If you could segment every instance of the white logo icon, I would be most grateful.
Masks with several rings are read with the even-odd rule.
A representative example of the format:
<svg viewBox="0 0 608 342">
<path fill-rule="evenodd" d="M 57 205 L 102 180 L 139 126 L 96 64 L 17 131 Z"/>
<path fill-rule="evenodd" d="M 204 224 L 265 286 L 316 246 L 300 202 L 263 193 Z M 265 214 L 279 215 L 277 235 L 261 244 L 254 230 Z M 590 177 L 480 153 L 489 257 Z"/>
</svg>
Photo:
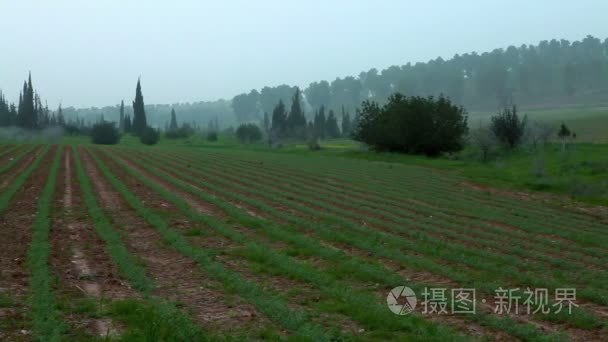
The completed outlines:
<svg viewBox="0 0 608 342">
<path fill-rule="evenodd" d="M 387 304 L 390 310 L 394 313 L 398 315 L 404 315 L 408 314 L 412 312 L 416 306 L 417 302 L 416 296 L 414 292 L 411 288 L 403 286 L 399 286 L 392 289 L 389 293 L 387 297 Z"/>
</svg>

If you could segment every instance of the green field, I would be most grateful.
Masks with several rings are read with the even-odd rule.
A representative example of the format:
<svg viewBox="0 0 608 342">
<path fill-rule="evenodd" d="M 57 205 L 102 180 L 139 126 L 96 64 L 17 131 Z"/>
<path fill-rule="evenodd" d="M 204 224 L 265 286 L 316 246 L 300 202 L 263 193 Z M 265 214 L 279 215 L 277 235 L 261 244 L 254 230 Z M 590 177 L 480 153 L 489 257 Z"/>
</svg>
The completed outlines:
<svg viewBox="0 0 608 342">
<path fill-rule="evenodd" d="M 347 141 L 329 141 L 321 152 L 311 152 L 299 145 L 276 151 L 259 146 L 237 147 L 225 141 L 214 144 L 196 140 L 148 147 L 126 138 L 120 146 L 98 147 L 73 139 L 66 145 L 2 145 L 0 149 L 2 188 L 0 211 L 3 217 L 0 263 L 4 275 L 0 280 L 0 338 L 11 340 L 194 340 L 242 339 L 349 340 L 601 340 L 608 332 L 607 216 L 605 209 L 559 197 L 504 190 L 515 182 L 509 179 L 499 180 L 501 187 L 491 187 L 490 166 L 470 161 L 420 158 L 358 151 L 358 145 Z M 556 310 L 555 290 L 563 288 L 577 289 L 573 312 L 527 313 L 521 300 L 519 313 L 495 313 L 497 289 L 516 289 L 523 299 L 529 289 L 547 289 L 547 305 Z M 430 313 L 423 303 L 425 289 L 446 289 L 445 304 L 454 299 L 451 289 L 475 289 L 474 313 Z M 407 286 L 417 294 L 418 306 L 408 315 L 395 315 L 387 305 L 387 296 L 396 286 Z M 602 145 L 579 146 L 577 153 L 591 153 Z M 23 202 L 36 197 L 35 206 L 23 206 Z M 516 170 L 519 155 L 508 158 Z M 488 178 L 474 183 L 475 174 Z"/>
</svg>

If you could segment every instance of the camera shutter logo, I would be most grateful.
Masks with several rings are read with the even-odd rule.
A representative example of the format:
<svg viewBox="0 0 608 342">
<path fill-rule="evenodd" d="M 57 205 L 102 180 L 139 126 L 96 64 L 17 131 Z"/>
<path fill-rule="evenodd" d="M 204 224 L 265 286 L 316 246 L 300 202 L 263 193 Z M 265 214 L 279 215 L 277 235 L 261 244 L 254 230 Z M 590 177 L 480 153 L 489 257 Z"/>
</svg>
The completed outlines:
<svg viewBox="0 0 608 342">
<path fill-rule="evenodd" d="M 390 310 L 394 313 L 398 315 L 405 315 L 411 313 L 415 308 L 417 303 L 417 299 L 415 293 L 411 288 L 404 286 L 399 286 L 392 289 L 389 293 L 387 297 L 387 304 Z"/>
</svg>

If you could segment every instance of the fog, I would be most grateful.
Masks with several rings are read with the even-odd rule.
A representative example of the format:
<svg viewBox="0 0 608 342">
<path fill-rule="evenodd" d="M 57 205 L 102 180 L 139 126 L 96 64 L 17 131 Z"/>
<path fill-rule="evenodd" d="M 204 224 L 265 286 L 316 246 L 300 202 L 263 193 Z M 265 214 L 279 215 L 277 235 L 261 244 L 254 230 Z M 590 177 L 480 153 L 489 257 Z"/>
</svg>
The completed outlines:
<svg viewBox="0 0 608 342">
<path fill-rule="evenodd" d="M 511 45 L 532 44 L 544 39 L 582 39 L 588 34 L 600 37 L 608 37 L 608 26 L 605 22 L 608 2 L 600 0 L 558 1 L 551 0 L 483 1 L 383 1 L 269 1 L 146 1 L 110 0 L 91 2 L 71 0 L 41 1 L 30 0 L 0 2 L 2 46 L 0 56 L 0 87 L 11 101 L 15 101 L 28 71 L 32 72 L 36 88 L 52 109 L 58 104 L 78 107 L 113 105 L 132 98 L 137 78 L 141 76 L 146 103 L 173 103 L 231 98 L 238 93 L 280 84 L 307 86 L 310 82 L 357 74 L 364 70 L 427 60 L 439 56 L 450 58 L 456 53 L 481 52 Z"/>
</svg>

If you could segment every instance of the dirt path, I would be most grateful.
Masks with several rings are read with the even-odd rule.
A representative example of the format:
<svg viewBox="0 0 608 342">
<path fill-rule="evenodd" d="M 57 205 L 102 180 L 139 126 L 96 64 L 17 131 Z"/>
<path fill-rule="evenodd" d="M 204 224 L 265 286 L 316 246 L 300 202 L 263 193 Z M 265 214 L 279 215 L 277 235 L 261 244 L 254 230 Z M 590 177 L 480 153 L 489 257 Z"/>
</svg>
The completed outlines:
<svg viewBox="0 0 608 342">
<path fill-rule="evenodd" d="M 129 250 L 142 260 L 148 272 L 149 277 L 154 280 L 156 285 L 155 294 L 181 304 L 187 309 L 198 323 L 208 328 L 225 332 L 238 330 L 243 331 L 254 331 L 256 327 L 265 326 L 270 324 L 266 317 L 258 313 L 256 309 L 239 298 L 221 291 L 221 285 L 202 272 L 195 262 L 165 245 L 161 236 L 140 217 L 112 187 L 103 176 L 88 152 L 83 149 L 81 154 L 87 171 L 94 185 L 99 196 L 100 203 L 110 214 L 113 220 L 124 235 L 125 243 Z"/>
<path fill-rule="evenodd" d="M 87 217 L 87 211 L 78 182 L 73 173 L 74 163 L 70 149 L 66 148 L 56 193 L 55 212 L 51 237 L 53 252 L 51 263 L 61 282 L 61 292 L 73 298 L 80 298 L 89 297 L 99 299 L 107 298 L 111 300 L 136 297 L 136 291 L 132 290 L 120 276 L 110 257 L 104 248 L 105 244 L 97 235 L 93 225 Z M 73 327 L 102 337 L 118 335 L 121 329 L 109 319 L 97 318 L 74 314 L 67 318 Z"/>
<path fill-rule="evenodd" d="M 29 288 L 29 275 L 27 263 L 27 255 L 31 240 L 31 228 L 37 212 L 37 201 L 47 180 L 48 170 L 52 162 L 56 150 L 52 150 L 45 156 L 37 170 L 35 170 L 12 200 L 9 208 L 5 211 L 0 219 L 0 296 L 11 298 L 12 303 L 5 307 L 0 307 L 0 340 L 30 340 L 30 335 L 27 319 L 27 300 Z"/>
</svg>

